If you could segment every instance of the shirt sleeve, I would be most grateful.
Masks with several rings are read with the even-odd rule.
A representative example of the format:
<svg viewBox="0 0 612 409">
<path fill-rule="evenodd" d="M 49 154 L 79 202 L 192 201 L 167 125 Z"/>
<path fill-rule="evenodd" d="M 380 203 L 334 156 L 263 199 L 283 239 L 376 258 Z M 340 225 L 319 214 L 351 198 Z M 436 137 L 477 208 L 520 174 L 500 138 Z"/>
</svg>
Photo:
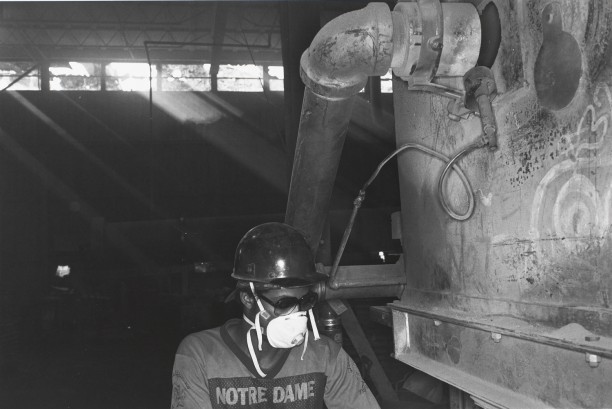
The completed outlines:
<svg viewBox="0 0 612 409">
<path fill-rule="evenodd" d="M 338 409 L 342 408 L 361 409 L 380 409 L 379 405 L 367 385 L 363 380 L 359 371 L 355 363 L 343 349 L 339 349 L 336 359 L 332 358 L 327 371 L 327 380 L 324 397 L 325 403 L 328 409 Z"/>
<path fill-rule="evenodd" d="M 203 364 L 198 364 L 195 359 L 190 356 L 177 353 L 175 357 L 174 365 L 172 375 L 172 394 L 171 409 L 207 409 L 212 408 L 209 396 L 208 382 L 204 375 Z"/>
</svg>

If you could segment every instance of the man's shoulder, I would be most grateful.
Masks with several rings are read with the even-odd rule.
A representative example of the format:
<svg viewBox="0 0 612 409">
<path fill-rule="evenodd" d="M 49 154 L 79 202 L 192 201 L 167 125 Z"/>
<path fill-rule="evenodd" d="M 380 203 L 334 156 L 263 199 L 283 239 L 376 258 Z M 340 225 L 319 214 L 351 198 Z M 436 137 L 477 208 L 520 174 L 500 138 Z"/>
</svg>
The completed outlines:
<svg viewBox="0 0 612 409">
<path fill-rule="evenodd" d="M 304 343 L 292 348 L 286 362 L 283 365 L 283 369 L 279 373 L 279 377 L 283 377 L 319 373 L 326 374 L 330 373 L 339 355 L 341 346 L 331 339 L 323 335 L 316 341 L 312 332 L 309 333 L 305 352 L 304 349 Z"/>
<path fill-rule="evenodd" d="M 199 340 L 207 340 L 211 338 L 215 338 L 219 337 L 221 327 L 212 328 L 192 333 L 186 336 L 183 341 L 196 342 Z"/>
<path fill-rule="evenodd" d="M 177 354 L 188 355 L 192 355 L 200 353 L 203 351 L 209 351 L 212 349 L 217 349 L 214 347 L 218 345 L 220 346 L 224 345 L 220 333 L 221 327 L 216 327 L 214 328 L 204 330 L 187 335 L 181 342 L 177 350 Z"/>
<path fill-rule="evenodd" d="M 339 344 L 330 338 L 325 335 L 320 334 L 320 340 L 315 340 L 313 332 L 309 332 L 309 338 L 308 349 L 312 344 L 313 352 L 319 356 L 330 355 L 331 358 L 335 358 L 338 354 L 341 348 Z"/>
</svg>

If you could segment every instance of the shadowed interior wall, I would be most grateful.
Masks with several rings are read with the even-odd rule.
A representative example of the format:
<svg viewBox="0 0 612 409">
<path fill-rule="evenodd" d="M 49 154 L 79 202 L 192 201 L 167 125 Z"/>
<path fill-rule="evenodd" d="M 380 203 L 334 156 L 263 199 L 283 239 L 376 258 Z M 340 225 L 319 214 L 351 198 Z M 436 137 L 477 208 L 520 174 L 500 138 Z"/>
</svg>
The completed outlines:
<svg viewBox="0 0 612 409">
<path fill-rule="evenodd" d="M 0 180 L 0 278 L 2 282 L 2 325 L 7 338 L 15 339 L 23 322 L 38 323 L 36 301 L 46 289 L 58 263 L 89 263 L 90 269 L 134 268 L 165 273 L 164 266 L 203 260 L 213 260 L 229 264 L 236 244 L 248 228 L 260 222 L 282 219 L 289 180 L 281 93 L 154 93 L 152 120 L 150 115 L 148 95 L 136 92 L 33 92 L 0 92 L 0 154 L 2 158 Z M 348 212 L 360 187 L 380 160 L 394 148 L 393 117 L 389 113 L 384 127 L 371 125 L 368 102 L 363 95 L 351 126 L 332 206 L 334 210 Z M 399 205 L 396 169 L 389 165 L 372 189 L 364 208 L 387 208 Z M 376 255 L 361 243 L 351 242 L 349 252 Z M 391 95 L 382 95 L 386 113 L 391 111 Z M 383 218 L 392 210 L 374 211 L 372 220 Z M 343 227 L 336 223 L 332 229 L 337 241 Z M 31 308 L 33 320 L 23 320 Z M 372 228 L 376 223 L 363 223 Z"/>
</svg>

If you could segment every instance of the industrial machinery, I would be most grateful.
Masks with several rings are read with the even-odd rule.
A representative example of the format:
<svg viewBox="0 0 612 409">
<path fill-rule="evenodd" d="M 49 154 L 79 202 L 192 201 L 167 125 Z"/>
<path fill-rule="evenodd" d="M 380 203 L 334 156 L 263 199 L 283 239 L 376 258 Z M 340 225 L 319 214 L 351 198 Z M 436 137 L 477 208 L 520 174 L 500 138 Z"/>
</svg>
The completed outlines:
<svg viewBox="0 0 612 409">
<path fill-rule="evenodd" d="M 392 218 L 403 245 L 403 258 L 395 265 L 367 266 L 340 266 L 342 244 L 333 266 L 327 268 L 331 280 L 320 291 L 328 299 L 373 295 L 394 295 L 398 300 L 380 309 L 380 318 L 392 321 L 396 359 L 452 386 L 451 407 L 497 408 L 612 408 L 612 311 L 609 304 L 612 287 L 612 130 L 612 64 L 611 60 L 612 6 L 604 0 L 476 0 L 462 3 L 420 0 L 398 3 L 392 11 L 386 3 L 372 3 L 362 10 L 345 14 L 325 25 L 302 56 L 301 75 L 306 85 L 286 217 L 287 222 L 308 232 L 313 250 L 318 248 L 353 101 L 370 76 L 379 76 L 392 69 L 397 148 L 381 165 L 396 155 L 400 177 L 401 213 Z M 376 173 L 357 195 L 351 224 Z M 350 239 L 350 223 L 342 243 Z"/>
</svg>

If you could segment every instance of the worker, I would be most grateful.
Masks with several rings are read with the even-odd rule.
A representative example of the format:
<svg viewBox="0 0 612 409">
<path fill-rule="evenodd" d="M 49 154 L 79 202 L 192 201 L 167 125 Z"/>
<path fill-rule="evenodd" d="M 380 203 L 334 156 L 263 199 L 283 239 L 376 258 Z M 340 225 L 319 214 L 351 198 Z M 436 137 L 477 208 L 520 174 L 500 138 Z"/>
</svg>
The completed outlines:
<svg viewBox="0 0 612 409">
<path fill-rule="evenodd" d="M 230 320 L 220 327 L 189 335 L 180 343 L 175 358 L 173 372 L 172 408 L 322 408 L 324 403 L 328 409 L 343 408 L 379 408 L 378 403 L 363 380 L 355 363 L 339 345 L 329 338 L 319 335 L 312 311 L 318 297 L 311 287 L 329 277 L 316 271 L 313 255 L 303 234 L 291 226 L 280 223 L 266 223 L 250 229 L 237 245 L 232 276 L 237 282 L 236 288 L 230 296 L 237 297 L 242 305 L 243 318 Z M 312 331 L 307 330 L 310 321 Z"/>
</svg>

